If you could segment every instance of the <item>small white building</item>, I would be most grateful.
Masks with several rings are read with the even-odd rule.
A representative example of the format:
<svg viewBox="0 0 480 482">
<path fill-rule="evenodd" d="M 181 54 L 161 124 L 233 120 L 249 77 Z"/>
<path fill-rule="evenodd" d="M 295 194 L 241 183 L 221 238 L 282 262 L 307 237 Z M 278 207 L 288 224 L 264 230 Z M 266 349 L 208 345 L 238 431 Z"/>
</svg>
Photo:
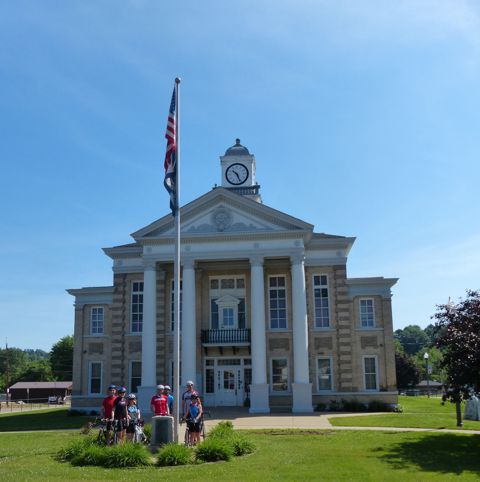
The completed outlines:
<svg viewBox="0 0 480 482">
<path fill-rule="evenodd" d="M 311 412 L 318 403 L 354 398 L 360 401 L 379 400 L 395 404 L 397 399 L 392 321 L 391 290 L 397 278 L 347 278 L 347 259 L 355 238 L 314 232 L 311 224 L 263 204 L 255 172 L 255 157 L 238 141 L 220 157 L 221 185 L 181 208 L 182 318 L 181 380 L 195 380 L 206 406 L 249 406 L 252 413 L 266 413 L 277 407 L 289 408 L 294 412 Z M 168 214 L 132 234 L 134 243 L 103 249 L 113 262 L 113 286 L 67 290 L 75 299 L 73 408 L 90 410 L 97 408 L 109 384 L 125 385 L 129 391 L 138 392 L 144 409 L 157 383 L 173 383 L 173 291 L 174 223 L 172 215 Z"/>
</svg>

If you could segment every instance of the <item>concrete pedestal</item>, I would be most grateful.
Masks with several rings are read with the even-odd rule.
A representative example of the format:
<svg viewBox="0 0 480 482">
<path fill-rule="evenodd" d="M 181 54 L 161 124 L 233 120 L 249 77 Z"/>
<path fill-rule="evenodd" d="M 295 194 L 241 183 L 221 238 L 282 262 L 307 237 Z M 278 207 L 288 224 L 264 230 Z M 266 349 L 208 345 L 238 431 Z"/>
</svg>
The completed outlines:
<svg viewBox="0 0 480 482">
<path fill-rule="evenodd" d="M 269 402 L 269 388 L 268 384 L 250 384 L 250 404 L 249 413 L 270 413 Z"/>
<path fill-rule="evenodd" d="M 312 398 L 312 383 L 292 383 L 293 402 L 292 413 L 313 413 Z"/>
<path fill-rule="evenodd" d="M 154 416 L 151 421 L 152 425 L 152 435 L 150 445 L 152 447 L 158 447 L 173 442 L 174 438 L 174 426 L 173 428 L 174 421 L 173 417 L 169 416 Z"/>
</svg>

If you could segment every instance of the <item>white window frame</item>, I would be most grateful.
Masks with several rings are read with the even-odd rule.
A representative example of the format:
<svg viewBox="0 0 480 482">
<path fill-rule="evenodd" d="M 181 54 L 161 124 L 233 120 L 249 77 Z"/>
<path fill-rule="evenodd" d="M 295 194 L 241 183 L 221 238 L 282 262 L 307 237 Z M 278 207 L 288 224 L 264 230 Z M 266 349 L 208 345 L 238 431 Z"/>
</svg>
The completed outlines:
<svg viewBox="0 0 480 482">
<path fill-rule="evenodd" d="M 241 300 L 243 300 L 245 312 L 243 312 L 245 317 L 245 329 L 247 326 L 247 312 L 248 314 L 247 304 L 246 279 L 244 275 L 217 275 L 209 277 L 208 285 L 209 293 L 209 326 L 212 330 L 212 300 L 218 305 L 218 329 L 222 329 L 222 308 L 234 307 L 234 326 L 230 329 L 239 329 L 239 307 Z M 234 288 L 221 288 L 221 281 L 225 279 L 234 279 Z M 229 303 L 217 303 L 217 301 L 229 296 L 237 299 Z M 210 283 L 214 280 L 218 280 L 218 288 L 212 288 Z M 243 280 L 243 288 L 237 288 L 238 280 Z"/>
<path fill-rule="evenodd" d="M 360 325 L 360 327 L 364 329 L 375 328 L 376 326 L 375 305 L 375 299 L 370 297 L 361 297 L 363 298 L 359 298 L 358 303 Z M 371 301 L 372 303 L 372 317 L 373 317 L 371 325 L 367 324 L 366 325 L 363 323 L 362 314 L 362 301 Z"/>
<path fill-rule="evenodd" d="M 316 374 L 317 388 L 317 392 L 326 393 L 333 392 L 334 390 L 334 382 L 333 361 L 333 357 L 329 356 L 317 356 L 315 361 L 316 365 Z M 319 377 L 320 376 L 318 364 L 319 360 L 329 360 L 330 364 L 330 388 L 328 389 L 322 389 L 320 388 Z"/>
<path fill-rule="evenodd" d="M 141 334 L 143 331 L 143 326 L 144 304 L 144 280 L 132 280 L 130 286 L 131 290 L 130 295 L 130 333 L 135 334 Z M 141 318 L 141 330 L 133 330 L 133 294 L 139 294 L 142 293 L 142 300 L 141 307 L 142 305 Z M 143 291 L 134 291 L 134 283 L 143 283 Z"/>
<path fill-rule="evenodd" d="M 105 312 L 105 311 L 103 306 L 91 306 L 90 309 L 90 335 L 95 336 L 99 336 L 104 334 Z M 101 331 L 98 330 L 98 322 L 99 324 L 98 315 L 98 311 L 97 314 L 97 319 L 93 321 L 93 316 L 94 310 L 101 310 L 102 315 L 101 322 Z M 97 323 L 97 329 L 95 332 L 94 329 L 94 322 Z"/>
<path fill-rule="evenodd" d="M 365 391 L 372 392 L 378 392 L 379 390 L 379 371 L 378 356 L 376 355 L 364 355 L 362 358 L 363 381 Z M 375 361 L 375 378 L 376 388 L 372 389 L 373 388 L 367 388 L 366 377 L 367 374 L 365 368 L 365 360 L 368 358 L 373 358 Z"/>
<path fill-rule="evenodd" d="M 313 273 L 311 278 L 312 290 L 312 296 L 313 304 L 312 302 L 313 310 L 313 326 L 314 330 L 327 330 L 331 328 L 331 304 L 329 275 L 326 273 Z M 316 288 L 321 290 L 323 288 L 327 288 L 328 312 L 328 324 L 325 326 L 317 326 L 316 309 L 317 309 L 316 304 L 315 290 Z M 320 282 L 322 276 L 326 276 L 327 282 L 325 286 L 321 284 L 317 285 L 315 283 L 315 277 L 320 277 Z M 320 309 L 324 309 L 321 306 Z"/>
<path fill-rule="evenodd" d="M 270 359 L 270 393 L 273 394 L 285 394 L 290 392 L 290 367 L 289 358 L 287 357 L 273 357 L 271 358 Z M 287 384 L 287 389 L 285 390 L 274 390 L 273 387 L 274 386 L 273 381 L 273 362 L 277 360 L 285 360 L 286 362 Z"/>
<path fill-rule="evenodd" d="M 141 375 L 141 360 L 130 360 L 129 363 L 129 377 L 128 379 L 129 383 L 128 387 L 129 391 L 133 393 L 138 393 L 135 391 L 133 391 L 133 386 L 132 382 L 133 374 L 133 369 L 132 367 L 133 363 L 140 363 L 140 377 L 136 377 L 136 378 L 140 378 L 140 382 L 137 386 L 141 386 L 142 382 Z"/>
<path fill-rule="evenodd" d="M 93 360 L 88 362 L 89 363 L 88 368 L 88 394 L 91 395 L 98 395 L 103 393 L 103 361 L 99 361 Z M 99 386 L 100 386 L 99 392 L 93 392 L 91 391 L 92 379 L 92 365 L 94 364 L 100 364 L 100 382 Z"/>
<path fill-rule="evenodd" d="M 287 288 L 288 278 L 286 274 L 276 274 L 272 275 L 268 275 L 267 283 L 268 291 L 268 303 L 269 331 L 287 331 L 289 326 L 288 320 L 289 316 L 288 305 L 288 290 Z M 285 283 L 284 287 L 285 293 L 285 327 L 281 327 L 275 328 L 272 327 L 271 309 L 271 304 L 270 291 L 274 290 L 278 290 L 278 286 L 276 287 L 270 287 L 270 278 L 284 278 Z M 281 309 L 277 307 L 276 310 Z"/>
</svg>

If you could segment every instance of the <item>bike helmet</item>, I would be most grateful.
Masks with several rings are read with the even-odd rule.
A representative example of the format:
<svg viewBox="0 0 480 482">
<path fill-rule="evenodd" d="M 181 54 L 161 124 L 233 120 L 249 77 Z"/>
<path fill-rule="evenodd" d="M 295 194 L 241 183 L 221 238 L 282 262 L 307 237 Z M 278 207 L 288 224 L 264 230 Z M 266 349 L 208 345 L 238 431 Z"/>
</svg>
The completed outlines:
<svg viewBox="0 0 480 482">
<path fill-rule="evenodd" d="M 126 388 L 124 387 L 118 387 L 117 390 L 120 393 L 126 393 Z"/>
<path fill-rule="evenodd" d="M 110 385 L 109 384 L 108 390 L 115 390 L 117 389 L 116 385 L 112 385 L 114 384 Z"/>
<path fill-rule="evenodd" d="M 131 400 L 135 400 L 136 399 L 136 395 L 132 393 L 130 393 L 127 398 Z"/>
<path fill-rule="evenodd" d="M 196 394 L 192 394 L 190 398 L 192 399 L 190 400 L 194 400 L 198 399 L 198 396 Z"/>
<path fill-rule="evenodd" d="M 156 386 L 157 390 L 164 390 L 165 386 L 164 388 L 164 385 L 160 384 Z"/>
<path fill-rule="evenodd" d="M 171 387 L 169 385 L 165 385 L 164 389 L 165 387 L 165 390 L 167 390 L 171 391 Z"/>
<path fill-rule="evenodd" d="M 187 381 L 186 385 L 187 387 L 190 386 L 194 386 L 194 382 L 192 381 Z"/>
</svg>

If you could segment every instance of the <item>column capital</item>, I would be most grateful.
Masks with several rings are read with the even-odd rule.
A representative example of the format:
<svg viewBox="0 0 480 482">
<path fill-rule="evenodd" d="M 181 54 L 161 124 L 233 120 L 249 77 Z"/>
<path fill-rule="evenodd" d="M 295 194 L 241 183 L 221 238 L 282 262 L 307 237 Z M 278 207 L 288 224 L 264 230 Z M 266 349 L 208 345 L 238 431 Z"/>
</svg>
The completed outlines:
<svg viewBox="0 0 480 482">
<path fill-rule="evenodd" d="M 192 257 L 186 256 L 181 258 L 181 264 L 184 270 L 185 269 L 194 269 L 195 267 L 195 259 Z"/>
<path fill-rule="evenodd" d="M 292 265 L 294 265 L 303 264 L 305 261 L 305 256 L 304 252 L 298 252 L 290 254 L 290 260 Z"/>
<path fill-rule="evenodd" d="M 251 255 L 249 259 L 252 267 L 257 266 L 263 266 L 264 262 L 264 256 L 262 255 Z"/>
<path fill-rule="evenodd" d="M 144 258 L 143 261 L 143 266 L 145 271 L 150 270 L 155 270 L 156 268 L 156 260 L 154 259 Z"/>
</svg>

